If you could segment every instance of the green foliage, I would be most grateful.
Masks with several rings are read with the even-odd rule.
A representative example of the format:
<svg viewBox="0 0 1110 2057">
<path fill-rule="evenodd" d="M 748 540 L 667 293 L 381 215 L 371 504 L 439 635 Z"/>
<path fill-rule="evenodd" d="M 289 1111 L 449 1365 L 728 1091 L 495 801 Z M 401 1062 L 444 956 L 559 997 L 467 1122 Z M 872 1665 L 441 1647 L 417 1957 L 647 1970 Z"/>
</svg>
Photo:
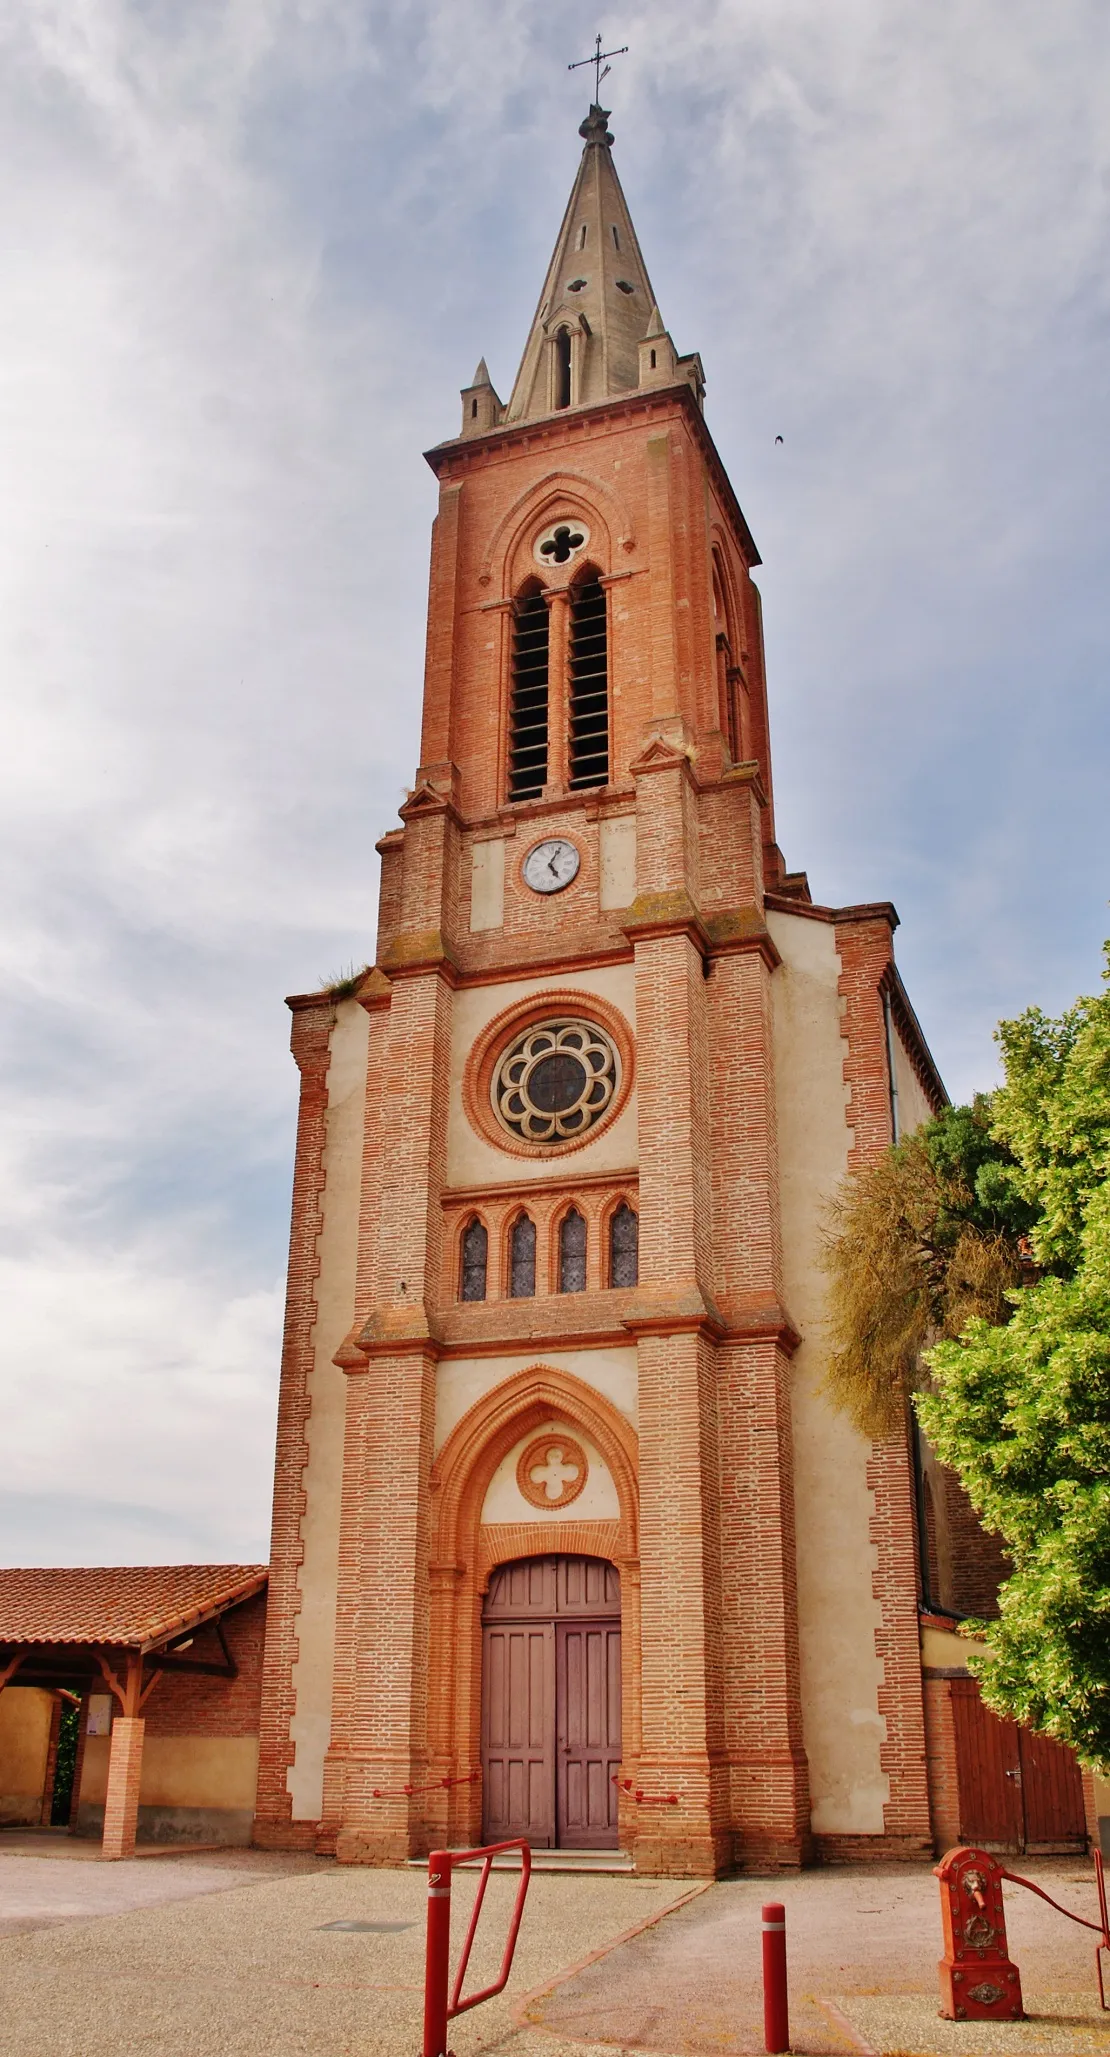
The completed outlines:
<svg viewBox="0 0 1110 2057">
<path fill-rule="evenodd" d="M 939 1335 L 955 1336 L 974 1316 L 1001 1323 L 1009 1313 L 1007 1296 L 1021 1276 L 1021 1239 L 1035 1217 L 1035 1208 L 1011 1185 L 1016 1160 L 992 1134 L 990 1098 L 979 1094 L 970 1106 L 948 1108 L 844 1184 L 829 1209 L 823 1259 L 830 1282 L 831 1351 L 825 1389 L 869 1437 L 891 1433 L 904 1417 L 907 1395 L 919 1383 L 922 1350 Z"/>
<path fill-rule="evenodd" d="M 61 1708 L 51 1810 L 51 1824 L 56 1826 L 68 1824 L 75 1771 L 81 1712 L 81 1703 L 64 1699 Z"/>
<path fill-rule="evenodd" d="M 1057 1022 L 1034 1008 L 1015 1021 L 1001 1023 L 998 1034 L 1005 1062 L 1006 1083 L 995 1097 L 994 1129 L 1018 1160 L 1013 1183 L 1027 1202 L 1035 1205 L 1039 1218 L 1030 1238 L 1038 1262 L 1066 1277 L 1083 1261 L 1083 1236 L 1089 1198 L 1110 1176 L 1110 990 L 1096 996 L 1080 999 Z M 1103 983 L 1110 979 L 1110 944 Z"/>
<path fill-rule="evenodd" d="M 1110 1767 L 1110 1183 L 1110 991 L 1081 1001 L 1056 1022 L 1035 1010 L 999 1028 L 1007 1079 L 993 1101 L 992 1127 L 1015 1160 L 1005 1179 L 1019 1201 L 1037 1210 L 1028 1235 L 1045 1275 L 1011 1295 L 1013 1313 L 1005 1326 L 974 1319 L 960 1336 L 940 1343 L 928 1353 L 934 1389 L 916 1400 L 919 1417 L 939 1457 L 957 1471 L 984 1525 L 1002 1536 L 1015 1569 L 1000 1592 L 1000 1618 L 985 1628 L 989 1654 L 977 1664 L 986 1704 L 1074 1746 L 1089 1760 Z"/>
<path fill-rule="evenodd" d="M 338 1001 L 355 997 L 370 968 L 369 963 L 356 967 L 353 962 L 345 968 L 332 976 L 320 980 L 320 991 L 329 998 Z"/>
</svg>

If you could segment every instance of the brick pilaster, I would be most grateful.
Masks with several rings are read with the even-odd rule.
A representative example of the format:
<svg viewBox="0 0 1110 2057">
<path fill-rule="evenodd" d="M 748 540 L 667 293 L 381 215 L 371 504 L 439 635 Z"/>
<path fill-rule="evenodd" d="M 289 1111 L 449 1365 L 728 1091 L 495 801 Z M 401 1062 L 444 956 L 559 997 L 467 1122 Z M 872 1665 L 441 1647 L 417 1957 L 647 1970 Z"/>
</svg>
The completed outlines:
<svg viewBox="0 0 1110 2057">
<path fill-rule="evenodd" d="M 145 1729 L 144 1718 L 117 1715 L 111 1729 L 109 1765 L 104 1818 L 102 1854 L 107 1861 L 133 1857 L 136 1844 Z"/>
<path fill-rule="evenodd" d="M 335 1005 L 321 1004 L 294 1011 L 291 1041 L 301 1080 L 294 1176 L 287 1291 L 278 1412 L 266 1644 L 264 1666 L 255 1837 L 260 1842 L 300 1843 L 311 1848 L 316 1828 L 312 1823 L 293 1824 L 286 1775 L 294 1759 L 290 1728 L 294 1711 L 293 1668 L 299 1651 L 295 1625 L 299 1609 L 298 1577 L 303 1555 L 301 1524 L 305 1503 L 303 1479 L 308 1457 L 309 1384 L 313 1361 L 313 1333 L 316 1317 L 315 1288 L 319 1265 L 331 1033 L 336 1017 Z"/>
</svg>

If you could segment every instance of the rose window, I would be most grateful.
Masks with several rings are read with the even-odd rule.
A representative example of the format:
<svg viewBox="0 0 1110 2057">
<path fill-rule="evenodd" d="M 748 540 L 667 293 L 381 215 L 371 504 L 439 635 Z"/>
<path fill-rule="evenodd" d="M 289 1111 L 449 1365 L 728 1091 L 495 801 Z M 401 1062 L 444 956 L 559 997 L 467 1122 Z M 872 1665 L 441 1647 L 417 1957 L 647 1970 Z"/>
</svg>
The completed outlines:
<svg viewBox="0 0 1110 2057">
<path fill-rule="evenodd" d="M 618 1059 L 610 1038 L 593 1023 L 580 1020 L 556 1020 L 532 1026 L 511 1043 L 496 1066 L 490 1086 L 494 1113 L 503 1128 L 526 1141 L 544 1145 L 579 1138 L 600 1118 L 612 1100 L 618 1084 Z"/>
</svg>

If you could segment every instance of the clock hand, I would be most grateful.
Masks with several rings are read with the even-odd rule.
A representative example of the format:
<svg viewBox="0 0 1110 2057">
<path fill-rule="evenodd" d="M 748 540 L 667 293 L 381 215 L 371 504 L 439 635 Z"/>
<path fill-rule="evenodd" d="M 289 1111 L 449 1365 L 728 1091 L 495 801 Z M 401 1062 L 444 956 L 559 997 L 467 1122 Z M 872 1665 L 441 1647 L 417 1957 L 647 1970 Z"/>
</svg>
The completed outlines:
<svg viewBox="0 0 1110 2057">
<path fill-rule="evenodd" d="M 557 875 L 558 852 L 548 861 L 548 869 Z"/>
</svg>

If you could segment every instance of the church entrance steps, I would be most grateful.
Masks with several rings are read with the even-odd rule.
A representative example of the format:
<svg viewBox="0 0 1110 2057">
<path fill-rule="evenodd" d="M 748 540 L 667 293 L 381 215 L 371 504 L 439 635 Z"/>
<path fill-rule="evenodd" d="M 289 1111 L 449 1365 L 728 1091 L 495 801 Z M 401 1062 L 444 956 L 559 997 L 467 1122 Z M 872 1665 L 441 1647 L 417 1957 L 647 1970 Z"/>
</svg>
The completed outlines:
<svg viewBox="0 0 1110 2057">
<path fill-rule="evenodd" d="M 634 1872 L 633 1858 L 629 1852 L 607 1850 L 541 1849 L 532 1850 L 532 1868 L 534 1872 L 601 1875 L 626 1875 Z M 491 1869 L 516 1871 L 519 1867 L 516 1858 L 507 1855 L 493 1859 Z M 426 1868 L 427 1858 L 409 1858 L 407 1862 L 408 1867 Z M 461 1869 L 478 1869 L 478 1861 L 474 1860 L 473 1864 L 457 1867 Z"/>
</svg>

